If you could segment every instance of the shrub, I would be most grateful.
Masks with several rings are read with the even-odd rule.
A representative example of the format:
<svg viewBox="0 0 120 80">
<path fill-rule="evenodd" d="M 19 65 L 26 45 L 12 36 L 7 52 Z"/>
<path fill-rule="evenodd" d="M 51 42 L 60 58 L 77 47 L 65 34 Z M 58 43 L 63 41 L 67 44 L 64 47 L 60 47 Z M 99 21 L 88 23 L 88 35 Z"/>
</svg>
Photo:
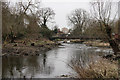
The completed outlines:
<svg viewBox="0 0 120 80">
<path fill-rule="evenodd" d="M 49 30 L 51 29 L 45 28 L 40 28 L 40 35 L 41 33 L 43 37 L 50 39 L 52 37 L 53 31 Z"/>
<path fill-rule="evenodd" d="M 102 58 L 101 60 L 94 62 L 92 62 L 85 67 L 86 66 L 82 66 L 81 62 L 77 62 L 72 60 L 70 65 L 69 66 L 76 72 L 78 76 L 76 77 L 81 78 L 102 78 L 100 79 L 109 78 L 118 78 L 118 68 L 117 64 L 113 63 L 114 62 L 109 62 L 109 61 L 104 59 L 104 61 Z"/>
</svg>

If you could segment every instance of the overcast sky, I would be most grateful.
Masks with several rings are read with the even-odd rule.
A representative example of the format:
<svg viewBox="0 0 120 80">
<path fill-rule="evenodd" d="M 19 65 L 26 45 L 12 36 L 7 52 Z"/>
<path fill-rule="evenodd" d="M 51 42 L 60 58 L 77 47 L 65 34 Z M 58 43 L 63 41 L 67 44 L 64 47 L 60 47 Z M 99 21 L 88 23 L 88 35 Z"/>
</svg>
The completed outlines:
<svg viewBox="0 0 120 80">
<path fill-rule="evenodd" d="M 53 9 L 56 14 L 55 16 L 55 20 L 56 24 L 60 27 L 58 28 L 62 28 L 65 27 L 70 28 L 70 26 L 68 26 L 67 21 L 67 15 L 71 13 L 71 11 L 78 8 L 82 8 L 88 10 L 89 10 L 89 1 L 92 1 L 90 0 L 41 0 L 41 7 L 49 7 Z M 52 25 L 50 25 L 50 28 L 52 28 Z M 19 1 L 17 0 L 11 0 L 14 1 Z M 24 1 L 26 0 L 21 0 Z"/>
<path fill-rule="evenodd" d="M 89 10 L 89 2 L 78 2 L 80 1 L 76 2 L 72 2 L 74 1 L 68 2 L 63 2 L 59 1 L 61 2 L 42 2 L 42 7 L 48 7 L 52 8 L 55 12 L 56 13 L 55 17 L 55 21 L 57 25 L 61 28 L 65 27 L 70 28 L 70 26 L 68 26 L 67 21 L 67 15 L 70 14 L 72 10 L 79 8 L 83 8 L 84 9 Z"/>
<path fill-rule="evenodd" d="M 72 27 L 68 26 L 67 19 L 67 15 L 71 13 L 71 11 L 75 9 L 80 8 L 84 9 L 89 12 L 90 8 L 90 6 L 89 2 L 94 1 L 92 0 L 42 0 L 42 7 L 48 7 L 52 8 L 55 12 L 56 13 L 55 20 L 56 24 L 61 28 L 65 27 L 70 28 Z M 112 0 L 116 2 L 117 1 L 119 0 Z"/>
<path fill-rule="evenodd" d="M 71 13 L 72 10 L 79 8 L 86 9 L 84 10 L 89 11 L 90 10 L 90 6 L 89 2 L 94 1 L 92 0 L 41 0 L 41 7 L 49 7 L 53 9 L 56 14 L 55 16 L 55 20 L 56 24 L 60 27 L 58 28 L 62 28 L 65 27 L 70 28 L 70 26 L 68 26 L 67 21 L 67 15 Z M 19 1 L 17 0 L 9 0 L 12 1 Z M 115 1 L 120 1 L 118 0 L 112 0 Z M 21 0 L 24 1 L 26 0 Z M 34 1 L 36 0 L 32 0 Z"/>
</svg>

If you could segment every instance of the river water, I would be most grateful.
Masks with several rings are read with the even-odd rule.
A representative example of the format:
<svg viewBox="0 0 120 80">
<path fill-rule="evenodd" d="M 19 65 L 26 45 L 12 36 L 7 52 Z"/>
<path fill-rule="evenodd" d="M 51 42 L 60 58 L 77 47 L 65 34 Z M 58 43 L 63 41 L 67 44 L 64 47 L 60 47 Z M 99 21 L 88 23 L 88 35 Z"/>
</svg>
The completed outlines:
<svg viewBox="0 0 120 80">
<path fill-rule="evenodd" d="M 90 61 L 95 60 L 96 60 L 100 57 L 96 55 L 101 52 L 111 52 L 111 50 L 109 49 L 106 50 L 95 47 L 89 47 L 84 44 L 63 44 L 63 45 L 46 52 L 41 52 L 39 56 L 28 56 L 20 57 L 16 56 L 8 57 L 3 57 L 2 60 L 2 77 L 5 78 L 23 78 L 23 76 L 26 76 L 28 78 L 32 78 L 30 77 L 37 78 L 54 78 L 63 75 L 70 75 L 74 73 L 74 71 L 67 65 L 69 64 L 71 60 L 80 60 L 80 59 L 84 61 L 85 63 L 89 63 Z M 93 60 L 93 58 L 91 55 L 94 55 L 95 57 Z"/>
</svg>

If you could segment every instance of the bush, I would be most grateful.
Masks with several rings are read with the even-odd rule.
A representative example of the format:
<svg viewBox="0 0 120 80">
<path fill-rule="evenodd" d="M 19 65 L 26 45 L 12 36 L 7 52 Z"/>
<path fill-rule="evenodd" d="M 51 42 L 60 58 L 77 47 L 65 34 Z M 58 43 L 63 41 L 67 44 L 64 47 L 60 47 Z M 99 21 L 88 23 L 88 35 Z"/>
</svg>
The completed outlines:
<svg viewBox="0 0 120 80">
<path fill-rule="evenodd" d="M 23 33 L 18 33 L 16 37 L 16 38 L 20 38 L 24 37 L 26 33 L 25 32 Z"/>
<path fill-rule="evenodd" d="M 50 39 L 52 37 L 53 31 L 49 30 L 51 29 L 45 28 L 40 28 L 40 35 L 41 33 L 43 37 Z"/>
</svg>

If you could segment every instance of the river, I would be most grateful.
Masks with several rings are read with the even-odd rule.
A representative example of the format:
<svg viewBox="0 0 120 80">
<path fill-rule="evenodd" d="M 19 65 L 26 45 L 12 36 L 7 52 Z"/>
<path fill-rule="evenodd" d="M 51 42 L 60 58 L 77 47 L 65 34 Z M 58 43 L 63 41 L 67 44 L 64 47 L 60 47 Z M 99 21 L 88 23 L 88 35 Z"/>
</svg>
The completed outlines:
<svg viewBox="0 0 120 80">
<path fill-rule="evenodd" d="M 16 56 L 3 57 L 2 60 L 2 74 L 3 78 L 23 78 L 23 76 L 26 76 L 28 78 L 53 78 L 58 77 L 62 75 L 70 75 L 74 73 L 74 72 L 68 65 L 72 59 L 78 60 L 80 59 L 84 61 L 85 63 L 89 63 L 90 61 L 95 60 L 96 60 L 100 57 L 97 54 L 101 52 L 111 52 L 111 49 L 102 49 L 95 47 L 91 47 L 87 46 L 84 44 L 69 44 L 65 43 L 63 44 L 57 48 L 55 48 L 49 51 L 44 52 L 40 52 L 40 55 L 38 56 L 26 56 L 22 57 Z M 91 55 L 94 55 L 95 57 L 93 60 L 93 58 Z"/>
</svg>

